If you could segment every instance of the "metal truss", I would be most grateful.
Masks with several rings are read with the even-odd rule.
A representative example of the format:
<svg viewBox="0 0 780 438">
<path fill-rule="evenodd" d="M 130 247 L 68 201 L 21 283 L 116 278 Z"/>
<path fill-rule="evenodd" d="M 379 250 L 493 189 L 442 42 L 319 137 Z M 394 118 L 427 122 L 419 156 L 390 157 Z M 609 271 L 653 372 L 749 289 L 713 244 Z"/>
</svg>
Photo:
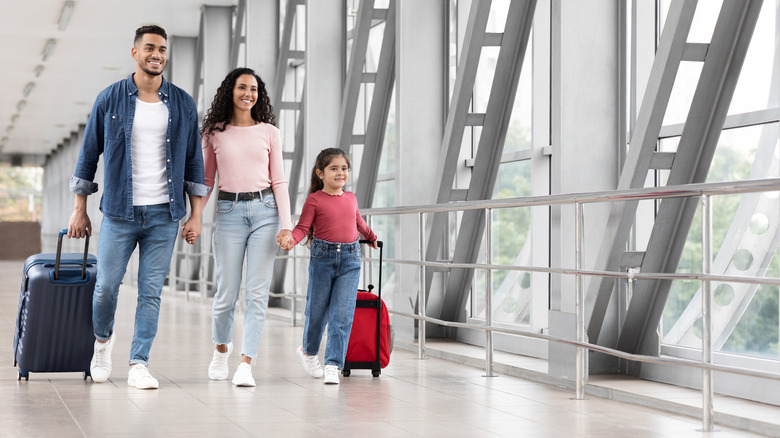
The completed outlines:
<svg viewBox="0 0 780 438">
<path fill-rule="evenodd" d="M 288 177 L 288 186 L 291 208 L 295 209 L 300 186 L 305 146 L 303 133 L 304 121 L 304 115 L 305 89 L 302 93 L 300 100 L 285 100 L 285 93 L 286 79 L 291 63 L 303 63 L 305 58 L 305 51 L 290 49 L 298 5 L 305 5 L 305 0 L 288 0 L 283 27 L 274 86 L 274 100 L 273 105 L 278 118 L 282 110 L 290 110 L 295 111 L 297 118 L 293 152 L 284 152 L 284 159 L 290 161 L 290 171 Z M 271 287 L 271 291 L 280 291 L 284 289 L 284 279 L 286 275 L 287 259 L 276 259 Z M 295 93 L 291 93 L 295 98 Z"/>
<path fill-rule="evenodd" d="M 650 171 L 662 169 L 668 170 L 667 185 L 680 185 L 705 181 L 762 4 L 762 0 L 750 0 L 723 3 L 710 44 L 691 44 L 687 39 L 697 4 L 697 0 L 680 0 L 671 4 L 631 141 L 628 155 L 619 180 L 618 189 L 642 187 Z M 615 203 L 612 207 L 595 269 L 616 271 L 628 267 L 639 267 L 642 272 L 675 272 L 698 204 L 698 199 L 665 199 L 660 203 L 645 252 L 626 252 L 638 202 Z M 641 280 L 636 282 L 617 341 L 617 348 L 630 353 L 657 354 L 658 342 L 656 331 L 672 283 L 666 280 Z M 702 62 L 702 69 L 676 153 L 660 153 L 656 148 L 665 111 L 668 105 L 675 78 L 681 62 Z M 587 303 L 591 308 L 588 335 L 591 342 L 597 342 L 604 323 L 606 312 L 615 283 L 613 279 L 595 278 L 590 284 Z"/>
<path fill-rule="evenodd" d="M 395 75 L 395 0 L 390 0 L 387 8 L 375 8 L 375 0 L 362 0 L 357 11 L 356 21 L 352 34 L 352 44 L 344 93 L 341 106 L 340 121 L 337 143 L 340 148 L 351 154 L 353 145 L 363 145 L 360 170 L 356 182 L 355 192 L 360 208 L 370 208 L 373 201 L 393 87 Z M 372 28 L 383 21 L 385 23 L 380 54 L 375 73 L 367 71 L 366 61 L 369 39 Z M 368 96 L 368 84 L 373 84 L 370 110 L 366 120 L 365 133 L 361 135 L 354 134 L 357 109 L 361 88 L 364 87 Z"/>
<path fill-rule="evenodd" d="M 711 273 L 717 275 L 739 275 L 759 277 L 764 276 L 780 244 L 780 205 L 777 192 L 743 195 L 733 220 L 714 261 Z M 726 342 L 750 303 L 758 286 L 742 283 L 722 283 L 714 282 L 711 286 L 716 295 L 711 310 L 713 325 L 713 350 L 720 350 Z M 761 113 L 774 112 L 774 116 L 764 122 L 749 180 L 780 176 L 780 156 L 778 148 L 780 133 L 780 108 L 774 107 Z M 701 314 L 701 290 L 699 290 L 664 338 L 663 343 L 697 348 L 701 348 L 701 336 L 696 334 L 694 327 Z M 775 105 L 780 101 L 780 49 L 775 47 L 768 102 L 768 106 Z"/>
<path fill-rule="evenodd" d="M 504 33 L 488 33 L 486 29 L 492 1 L 487 0 L 472 2 L 463 47 L 458 64 L 456 80 L 446 122 L 437 175 L 440 184 L 437 194 L 437 203 L 491 199 L 494 188 L 522 66 L 530 35 L 536 4 L 536 0 L 517 0 L 511 1 Z M 430 296 L 425 315 L 446 320 L 456 321 L 466 305 L 474 269 L 452 269 L 447 277 L 443 296 L 434 297 L 431 287 L 433 272 L 429 268 L 426 272 L 426 290 Z M 484 212 L 471 211 L 463 214 L 456 239 L 453 263 L 476 263 L 484 229 Z M 485 113 L 470 113 L 470 109 L 476 74 L 482 49 L 489 46 L 500 47 L 493 80 Z M 464 133 L 467 126 L 481 126 L 482 128 L 468 189 L 453 189 Z M 425 260 L 435 260 L 445 256 L 449 213 L 435 213 L 427 226 L 430 231 Z"/>
</svg>

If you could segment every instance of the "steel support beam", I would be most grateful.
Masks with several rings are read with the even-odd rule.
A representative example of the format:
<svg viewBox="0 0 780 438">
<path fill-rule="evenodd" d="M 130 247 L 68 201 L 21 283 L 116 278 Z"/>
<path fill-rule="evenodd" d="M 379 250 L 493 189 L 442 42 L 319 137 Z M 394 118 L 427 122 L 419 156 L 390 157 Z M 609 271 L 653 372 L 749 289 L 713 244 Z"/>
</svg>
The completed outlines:
<svg viewBox="0 0 780 438">
<path fill-rule="evenodd" d="M 739 76 L 761 8 L 763 0 L 745 0 L 737 2 L 724 2 L 711 41 L 678 148 L 677 154 L 667 181 L 668 186 L 705 182 Z M 698 199 L 666 199 L 661 202 L 656 220 L 641 268 L 642 272 L 675 272 L 698 203 Z M 637 282 L 618 341 L 618 349 L 633 353 L 657 354 L 658 349 L 657 329 L 671 285 L 670 281 L 643 280 Z"/>
</svg>

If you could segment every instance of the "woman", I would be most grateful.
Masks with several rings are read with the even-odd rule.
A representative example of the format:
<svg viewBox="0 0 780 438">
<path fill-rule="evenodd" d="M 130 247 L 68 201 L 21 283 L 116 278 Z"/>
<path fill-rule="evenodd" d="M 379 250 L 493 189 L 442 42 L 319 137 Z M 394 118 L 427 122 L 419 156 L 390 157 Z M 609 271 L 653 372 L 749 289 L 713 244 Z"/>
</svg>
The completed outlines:
<svg viewBox="0 0 780 438">
<path fill-rule="evenodd" d="M 288 186 L 284 173 L 283 155 L 279 131 L 275 126 L 275 116 L 263 81 L 251 68 L 238 68 L 229 73 L 218 89 L 201 129 L 206 185 L 213 188 L 216 174 L 220 176 L 216 224 L 213 237 L 217 291 L 214 297 L 212 332 L 216 345 L 208 373 L 212 380 L 226 380 L 229 374 L 228 359 L 232 350 L 232 332 L 235 307 L 239 292 L 245 254 L 247 267 L 246 280 L 246 309 L 244 318 L 241 360 L 231 382 L 237 386 L 256 386 L 251 371 L 251 360 L 256 357 L 266 317 L 269 289 L 278 241 L 290 235 L 292 227 Z"/>
</svg>

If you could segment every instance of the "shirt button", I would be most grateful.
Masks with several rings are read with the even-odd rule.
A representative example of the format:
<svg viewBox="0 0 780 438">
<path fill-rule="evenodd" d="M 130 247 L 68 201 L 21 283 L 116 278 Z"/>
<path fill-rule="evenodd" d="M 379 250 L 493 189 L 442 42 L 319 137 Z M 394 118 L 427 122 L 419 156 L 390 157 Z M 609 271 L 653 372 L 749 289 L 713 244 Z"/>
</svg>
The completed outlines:
<svg viewBox="0 0 780 438">
<path fill-rule="evenodd" d="M 170 139 L 165 140 L 168 142 L 170 142 Z"/>
<path fill-rule="evenodd" d="M 170 159 L 165 160 L 168 162 L 170 162 Z"/>
<path fill-rule="evenodd" d="M 171 197 L 170 202 L 174 202 L 174 199 L 172 198 Z"/>
<path fill-rule="evenodd" d="M 168 178 L 168 182 L 171 182 L 173 180 L 169 179 Z"/>
</svg>

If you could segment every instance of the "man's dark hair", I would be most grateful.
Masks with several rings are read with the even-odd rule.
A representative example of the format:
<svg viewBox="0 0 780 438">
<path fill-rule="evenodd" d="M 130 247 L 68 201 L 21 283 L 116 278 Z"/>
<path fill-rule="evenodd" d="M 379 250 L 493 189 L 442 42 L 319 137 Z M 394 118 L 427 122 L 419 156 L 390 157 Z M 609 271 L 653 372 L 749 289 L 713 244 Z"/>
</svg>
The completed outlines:
<svg viewBox="0 0 780 438">
<path fill-rule="evenodd" d="M 167 36 L 166 32 L 162 27 L 155 25 L 146 25 L 138 28 L 135 32 L 134 44 L 138 43 L 142 39 L 144 34 L 155 34 L 162 36 L 167 42 Z"/>
</svg>

